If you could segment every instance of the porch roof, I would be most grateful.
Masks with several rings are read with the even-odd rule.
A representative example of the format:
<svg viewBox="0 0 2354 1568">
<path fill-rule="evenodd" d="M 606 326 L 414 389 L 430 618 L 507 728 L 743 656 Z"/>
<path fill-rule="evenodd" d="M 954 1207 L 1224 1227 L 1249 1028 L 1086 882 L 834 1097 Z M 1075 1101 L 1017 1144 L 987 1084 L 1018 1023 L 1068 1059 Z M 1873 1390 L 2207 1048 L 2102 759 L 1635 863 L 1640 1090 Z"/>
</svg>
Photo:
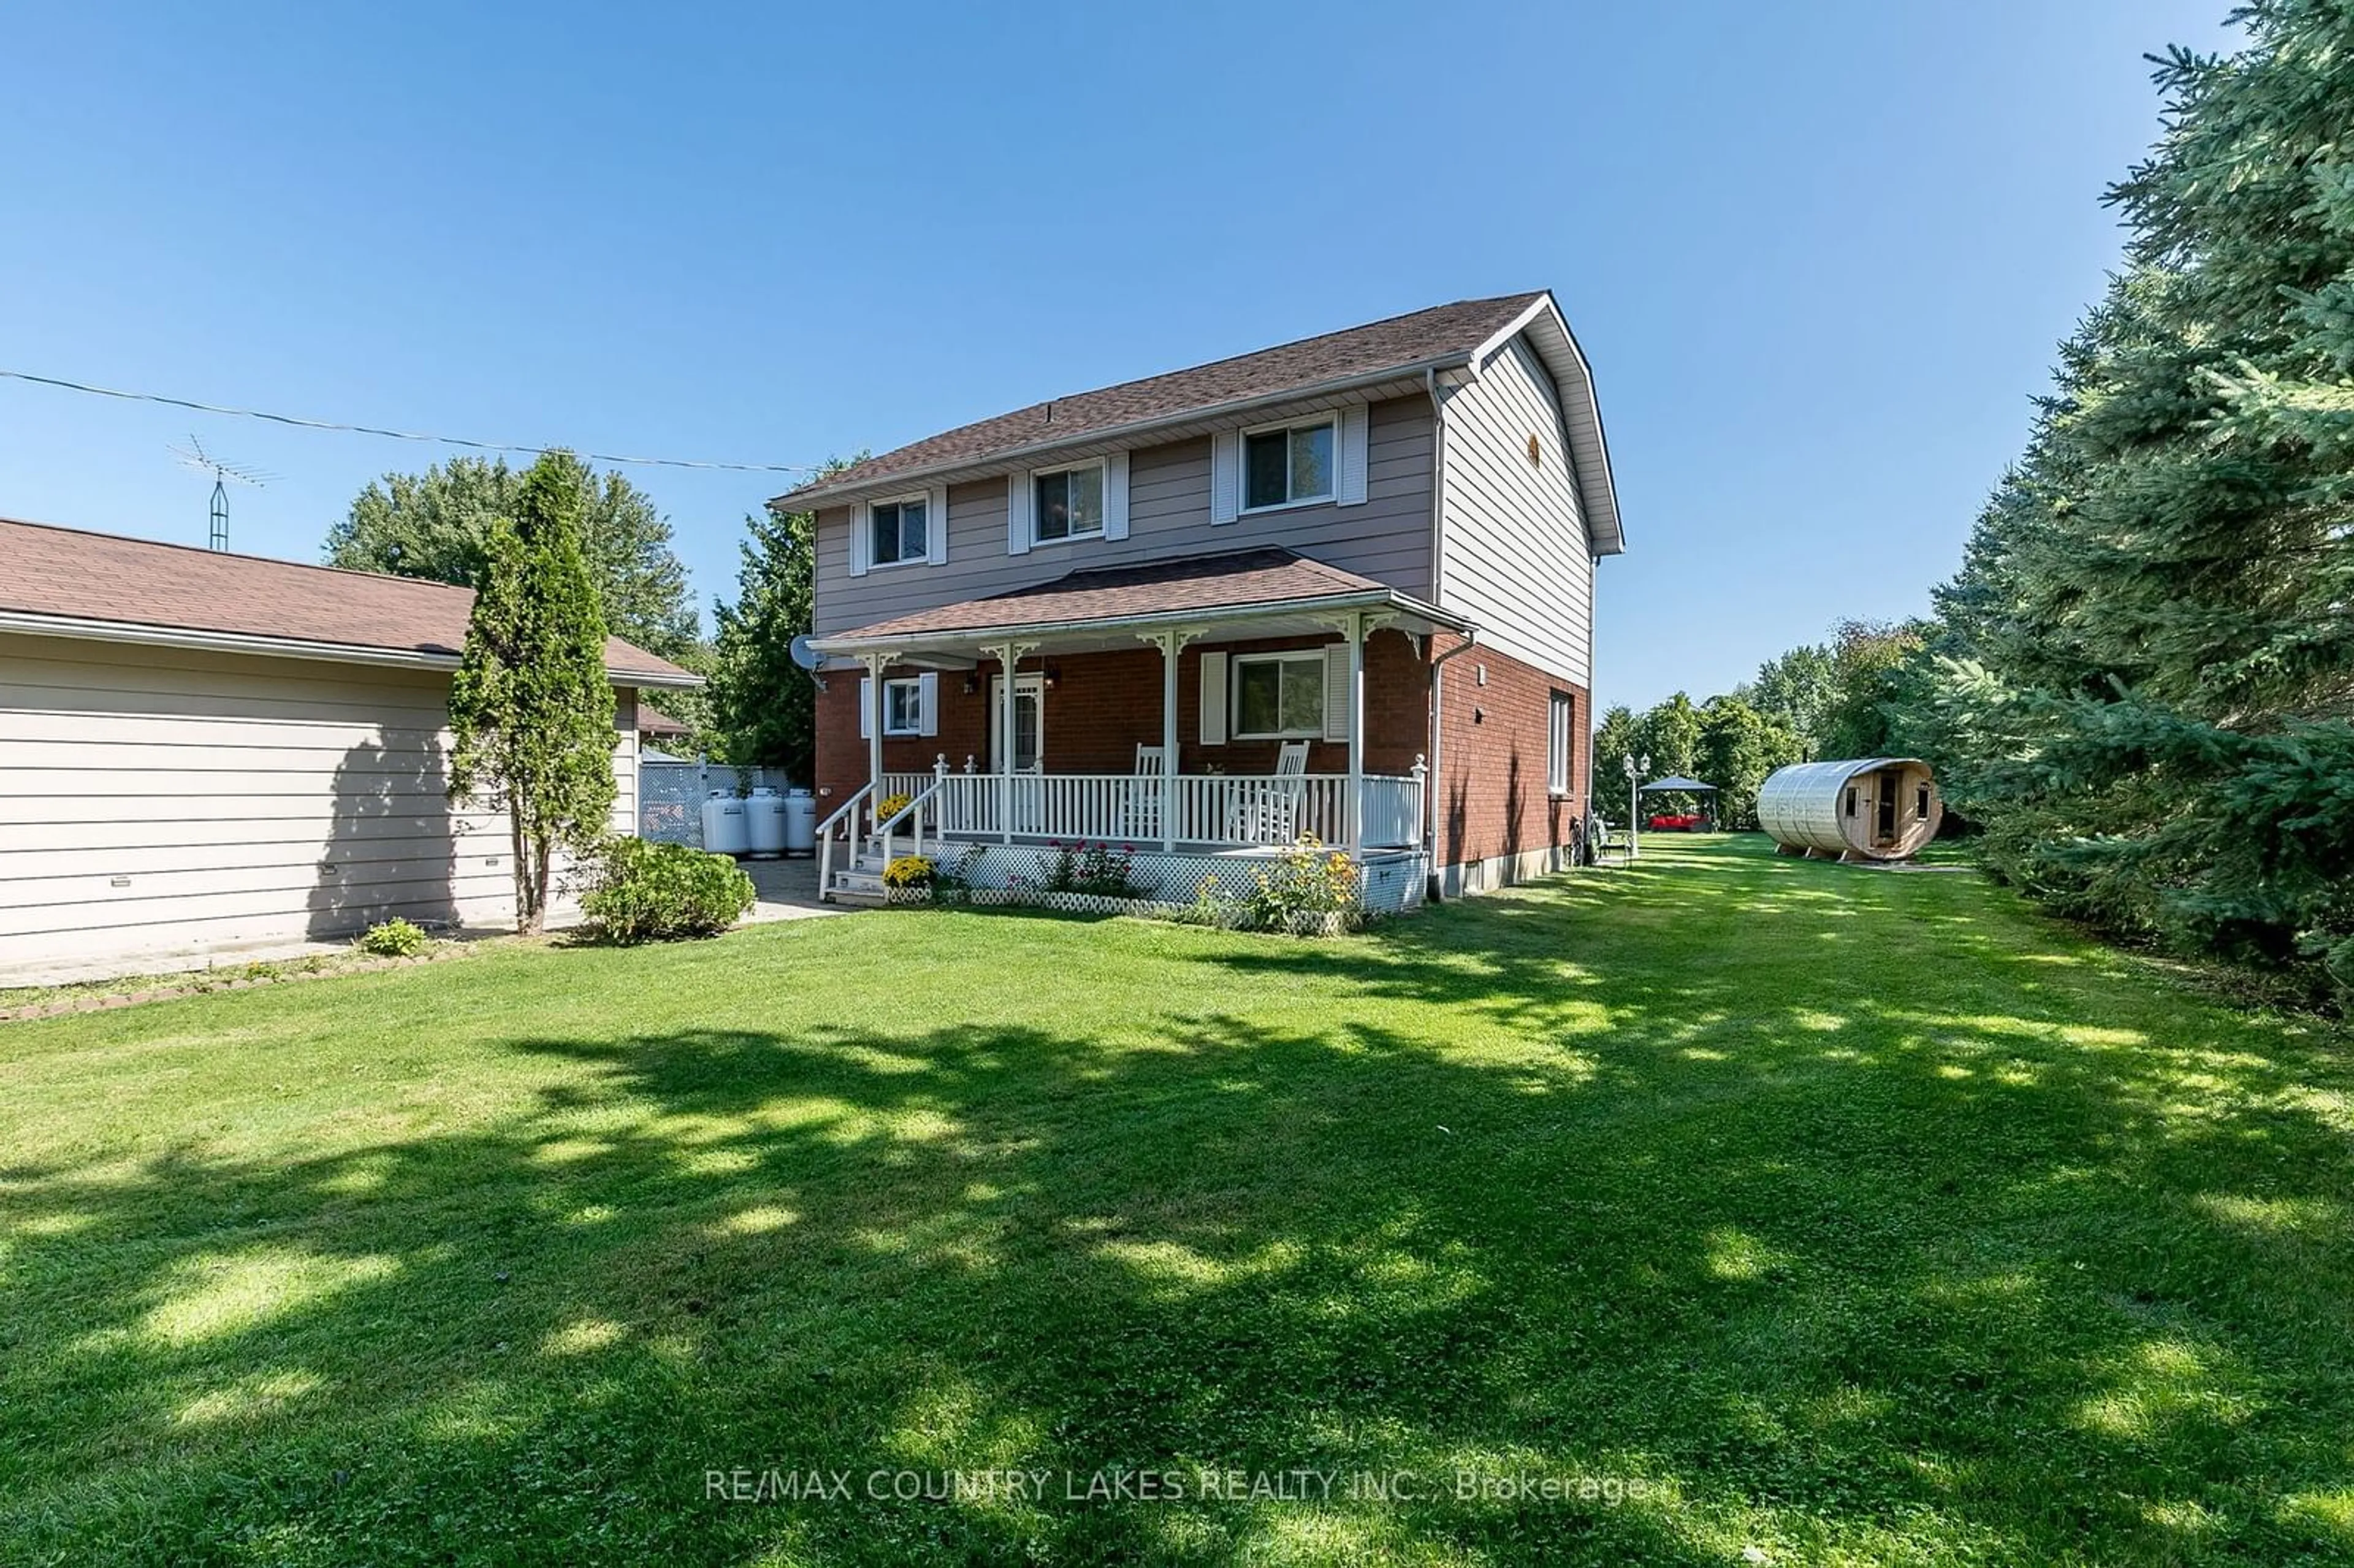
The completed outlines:
<svg viewBox="0 0 2354 1568">
<path fill-rule="evenodd" d="M 931 608 L 812 641 L 811 647 L 827 655 L 976 645 L 1000 637 L 1097 638 L 1117 642 L 1150 629 L 1250 621 L 1261 635 L 1286 635 L 1290 621 L 1312 626 L 1318 618 L 1346 610 L 1377 610 L 1408 630 L 1469 632 L 1472 622 L 1376 581 L 1283 548 L 1264 546 L 1121 567 L 1076 570 L 1054 580 L 988 597 Z"/>
</svg>

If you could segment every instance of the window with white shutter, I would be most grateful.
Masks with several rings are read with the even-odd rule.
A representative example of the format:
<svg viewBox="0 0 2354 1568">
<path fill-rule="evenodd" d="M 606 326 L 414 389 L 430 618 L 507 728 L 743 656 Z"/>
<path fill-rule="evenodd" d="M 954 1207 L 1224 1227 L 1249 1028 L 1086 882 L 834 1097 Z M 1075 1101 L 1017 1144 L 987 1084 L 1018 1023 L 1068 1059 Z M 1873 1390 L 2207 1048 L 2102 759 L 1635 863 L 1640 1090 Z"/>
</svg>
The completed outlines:
<svg viewBox="0 0 2354 1568">
<path fill-rule="evenodd" d="M 884 735 L 888 737 L 915 736 L 928 733 L 924 726 L 926 703 L 923 677 L 893 679 L 885 682 L 883 690 Z"/>
<path fill-rule="evenodd" d="M 1034 491 L 1028 473 L 1016 471 L 1008 476 L 1009 501 L 1008 507 L 1008 555 L 1027 554 L 1031 547 L 1034 529 Z"/>
<path fill-rule="evenodd" d="M 1548 738 L 1548 792 L 1556 797 L 1571 793 L 1573 781 L 1573 749 L 1575 735 L 1575 700 L 1571 694 L 1556 692 L 1551 694 Z"/>
<path fill-rule="evenodd" d="M 1341 506 L 1362 504 L 1366 501 L 1369 455 L 1369 408 L 1363 405 L 1353 405 L 1341 410 L 1339 428 L 1338 473 L 1336 501 Z"/>
<path fill-rule="evenodd" d="M 1324 736 L 1327 721 L 1326 681 L 1327 661 L 1320 650 L 1234 656 L 1233 700 L 1230 714 L 1232 734 L 1235 739 L 1315 738 Z"/>
<path fill-rule="evenodd" d="M 1323 738 L 1331 741 L 1346 741 L 1350 736 L 1352 704 L 1350 673 L 1350 645 L 1344 641 L 1327 645 L 1324 650 L 1323 711 Z"/>
<path fill-rule="evenodd" d="M 1204 746 L 1225 745 L 1227 738 L 1227 694 L 1228 656 L 1223 652 L 1204 652 L 1200 658 L 1200 739 Z"/>
<path fill-rule="evenodd" d="M 1239 435 L 1234 432 L 1221 432 L 1213 437 L 1211 521 L 1214 525 L 1233 524 L 1237 520 L 1239 510 Z"/>
<path fill-rule="evenodd" d="M 1245 430 L 1241 439 L 1241 511 L 1246 514 L 1333 501 L 1337 493 L 1339 421 L 1335 416 L 1326 415 L 1309 420 Z"/>
<path fill-rule="evenodd" d="M 869 567 L 895 566 L 928 561 L 931 551 L 930 541 L 936 520 L 930 496 L 919 494 L 868 503 Z"/>
</svg>

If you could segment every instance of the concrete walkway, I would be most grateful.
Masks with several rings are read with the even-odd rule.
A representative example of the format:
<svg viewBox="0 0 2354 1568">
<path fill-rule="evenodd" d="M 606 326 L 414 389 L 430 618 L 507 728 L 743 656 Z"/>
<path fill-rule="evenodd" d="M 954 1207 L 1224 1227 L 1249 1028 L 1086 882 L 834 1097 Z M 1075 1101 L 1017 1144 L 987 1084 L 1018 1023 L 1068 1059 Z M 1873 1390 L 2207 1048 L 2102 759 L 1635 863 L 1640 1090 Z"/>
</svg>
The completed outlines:
<svg viewBox="0 0 2354 1568">
<path fill-rule="evenodd" d="M 841 915 L 852 912 L 848 906 L 822 903 L 818 897 L 817 865 L 813 856 L 769 860 L 739 860 L 738 864 L 753 879 L 759 900 L 747 918 L 748 923 Z"/>
</svg>

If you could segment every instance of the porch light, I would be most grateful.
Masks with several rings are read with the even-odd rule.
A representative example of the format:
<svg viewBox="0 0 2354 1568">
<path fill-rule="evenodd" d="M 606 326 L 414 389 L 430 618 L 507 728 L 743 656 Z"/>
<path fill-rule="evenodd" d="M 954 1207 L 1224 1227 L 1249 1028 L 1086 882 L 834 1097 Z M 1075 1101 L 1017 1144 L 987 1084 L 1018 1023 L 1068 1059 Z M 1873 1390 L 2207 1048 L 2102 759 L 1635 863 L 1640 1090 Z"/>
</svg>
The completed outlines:
<svg viewBox="0 0 2354 1568">
<path fill-rule="evenodd" d="M 1044 666 L 1043 683 L 1045 689 L 1052 690 L 1057 686 L 1060 676 L 1059 667 L 1050 663 Z"/>
</svg>

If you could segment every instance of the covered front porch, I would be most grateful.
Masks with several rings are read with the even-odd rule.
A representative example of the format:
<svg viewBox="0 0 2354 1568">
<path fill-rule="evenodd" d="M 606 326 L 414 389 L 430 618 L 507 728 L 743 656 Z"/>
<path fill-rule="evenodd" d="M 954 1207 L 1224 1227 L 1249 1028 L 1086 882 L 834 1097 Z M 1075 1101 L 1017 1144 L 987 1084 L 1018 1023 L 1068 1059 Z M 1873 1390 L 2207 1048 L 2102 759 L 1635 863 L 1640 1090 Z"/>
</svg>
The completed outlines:
<svg viewBox="0 0 2354 1568">
<path fill-rule="evenodd" d="M 1125 775 L 1028 772 L 1012 774 L 950 770 L 944 754 L 932 773 L 884 772 L 883 800 L 905 797 L 904 827 L 912 842 L 915 822 L 921 818 L 928 842 L 1116 843 L 1129 851 L 1252 851 L 1292 845 L 1306 835 L 1332 847 L 1384 850 L 1417 847 L 1421 839 L 1423 765 L 1404 776 L 1322 774 L 1166 774 L 1158 770 Z"/>
<path fill-rule="evenodd" d="M 849 740 L 844 686 L 854 687 L 862 777 L 844 778 L 827 800 L 820 835 L 821 874 L 829 894 L 863 893 L 896 855 L 922 852 L 984 880 L 1046 873 L 1066 846 L 1108 845 L 1135 868 L 1135 881 L 1191 901 L 1203 875 L 1245 891 L 1257 863 L 1307 837 L 1348 854 L 1376 882 L 1416 885 L 1391 906 L 1418 902 L 1428 821 L 1424 755 L 1432 638 L 1467 630 L 1442 613 L 1285 551 L 1255 550 L 1211 559 L 1182 577 L 1165 567 L 1076 574 L 1054 585 L 823 640 L 834 724 L 821 716 L 822 775 L 828 737 Z"/>
</svg>

